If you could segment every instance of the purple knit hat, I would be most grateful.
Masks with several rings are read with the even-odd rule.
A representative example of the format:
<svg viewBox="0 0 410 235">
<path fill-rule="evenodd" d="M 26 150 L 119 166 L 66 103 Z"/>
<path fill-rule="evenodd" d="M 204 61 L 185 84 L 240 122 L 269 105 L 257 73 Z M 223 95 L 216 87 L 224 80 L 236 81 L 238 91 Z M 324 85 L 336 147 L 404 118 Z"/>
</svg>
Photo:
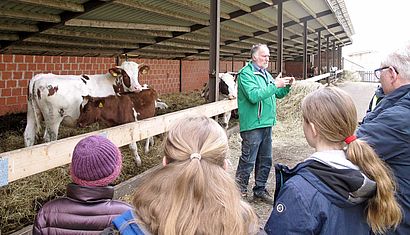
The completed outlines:
<svg viewBox="0 0 410 235">
<path fill-rule="evenodd" d="M 83 139 L 77 144 L 73 152 L 70 171 L 73 182 L 79 185 L 86 186 L 106 186 L 114 181 L 118 176 L 121 170 L 122 162 L 122 158 L 121 153 L 118 147 L 105 137 L 97 135 L 95 135 Z"/>
</svg>

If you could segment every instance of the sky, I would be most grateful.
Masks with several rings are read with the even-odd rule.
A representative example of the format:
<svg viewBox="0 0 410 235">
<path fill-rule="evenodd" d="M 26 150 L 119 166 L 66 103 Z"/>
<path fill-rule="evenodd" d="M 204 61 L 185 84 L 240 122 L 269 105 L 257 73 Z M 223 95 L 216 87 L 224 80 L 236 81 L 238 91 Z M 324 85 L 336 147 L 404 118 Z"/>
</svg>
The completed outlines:
<svg viewBox="0 0 410 235">
<path fill-rule="evenodd" d="M 346 55 L 350 53 L 370 50 L 384 53 L 393 50 L 406 42 L 410 41 L 410 0 L 344 0 L 351 20 L 352 22 L 355 33 L 352 37 L 353 40 L 353 44 L 343 48 L 343 53 Z"/>
</svg>

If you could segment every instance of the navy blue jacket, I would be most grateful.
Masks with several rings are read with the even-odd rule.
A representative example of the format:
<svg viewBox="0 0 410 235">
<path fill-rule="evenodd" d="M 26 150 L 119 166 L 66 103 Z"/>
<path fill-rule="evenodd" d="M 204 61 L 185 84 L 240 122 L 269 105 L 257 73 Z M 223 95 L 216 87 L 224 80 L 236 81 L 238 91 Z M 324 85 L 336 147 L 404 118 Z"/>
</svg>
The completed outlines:
<svg viewBox="0 0 410 235">
<path fill-rule="evenodd" d="M 360 191 L 366 183 L 359 170 L 345 169 L 335 169 L 323 164 L 311 160 L 299 164 L 295 168 L 290 169 L 282 165 L 275 165 L 276 179 L 275 203 L 271 214 L 265 226 L 265 231 L 269 234 L 284 234 L 288 235 L 313 234 L 322 234 L 341 235 L 352 234 L 359 235 L 370 234 L 370 228 L 366 221 L 365 209 L 367 198 L 355 199 L 348 196 Z M 360 195 L 363 196 L 373 196 L 375 188 L 373 181 L 373 186 L 371 190 L 365 189 L 366 193 Z"/>
<path fill-rule="evenodd" d="M 398 191 L 397 198 L 404 212 L 404 220 L 393 234 L 410 234 L 410 84 L 401 87 L 397 89 L 385 96 L 372 112 L 368 113 L 356 133 L 358 137 L 364 140 L 372 146 L 376 152 L 392 169 L 398 185 Z"/>
</svg>

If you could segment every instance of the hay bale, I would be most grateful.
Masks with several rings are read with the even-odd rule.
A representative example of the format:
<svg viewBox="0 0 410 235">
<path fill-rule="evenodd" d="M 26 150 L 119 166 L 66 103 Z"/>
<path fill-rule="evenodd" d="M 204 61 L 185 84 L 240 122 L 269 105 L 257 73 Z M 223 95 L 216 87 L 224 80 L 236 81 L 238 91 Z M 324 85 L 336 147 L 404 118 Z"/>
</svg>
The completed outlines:
<svg viewBox="0 0 410 235">
<path fill-rule="evenodd" d="M 295 123 L 301 121 L 302 116 L 301 115 L 301 103 L 304 97 L 311 92 L 325 86 L 320 83 L 302 80 L 296 82 L 292 87 L 290 93 L 286 97 L 282 99 L 278 99 L 277 106 L 278 106 L 277 111 L 277 117 L 278 121 Z"/>
</svg>

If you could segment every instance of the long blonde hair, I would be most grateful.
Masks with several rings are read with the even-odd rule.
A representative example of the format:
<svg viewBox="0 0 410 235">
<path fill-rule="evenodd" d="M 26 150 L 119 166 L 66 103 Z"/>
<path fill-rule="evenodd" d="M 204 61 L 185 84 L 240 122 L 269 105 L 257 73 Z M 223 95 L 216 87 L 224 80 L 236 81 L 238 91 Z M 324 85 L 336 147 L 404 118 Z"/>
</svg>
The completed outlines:
<svg viewBox="0 0 410 235">
<path fill-rule="evenodd" d="M 205 117 L 190 117 L 175 123 L 169 131 L 164 142 L 164 149 L 167 165 L 148 175 L 144 179 L 136 190 L 132 201 L 140 221 L 154 234 L 174 235 L 179 234 L 189 235 L 198 234 L 253 234 L 257 232 L 258 222 L 256 215 L 250 205 L 241 200 L 240 194 L 233 178 L 223 169 L 228 150 L 228 140 L 224 129 L 212 119 Z"/>
<path fill-rule="evenodd" d="M 390 228 L 395 228 L 401 221 L 402 215 L 400 207 L 394 196 L 396 186 L 390 168 L 382 161 L 371 147 L 364 141 L 357 139 L 346 146 L 346 153 L 349 160 L 360 168 L 363 173 L 369 178 L 375 181 L 377 186 L 376 193 L 368 202 L 367 207 L 367 221 L 374 233 L 384 233 Z M 357 112 L 353 100 L 347 93 L 340 89 L 335 87 L 326 87 L 315 91 L 306 96 L 302 104 L 302 110 L 304 121 L 314 124 L 318 135 L 323 139 L 331 143 L 338 144 L 343 147 L 345 138 L 354 135 L 357 125 Z"/>
</svg>

